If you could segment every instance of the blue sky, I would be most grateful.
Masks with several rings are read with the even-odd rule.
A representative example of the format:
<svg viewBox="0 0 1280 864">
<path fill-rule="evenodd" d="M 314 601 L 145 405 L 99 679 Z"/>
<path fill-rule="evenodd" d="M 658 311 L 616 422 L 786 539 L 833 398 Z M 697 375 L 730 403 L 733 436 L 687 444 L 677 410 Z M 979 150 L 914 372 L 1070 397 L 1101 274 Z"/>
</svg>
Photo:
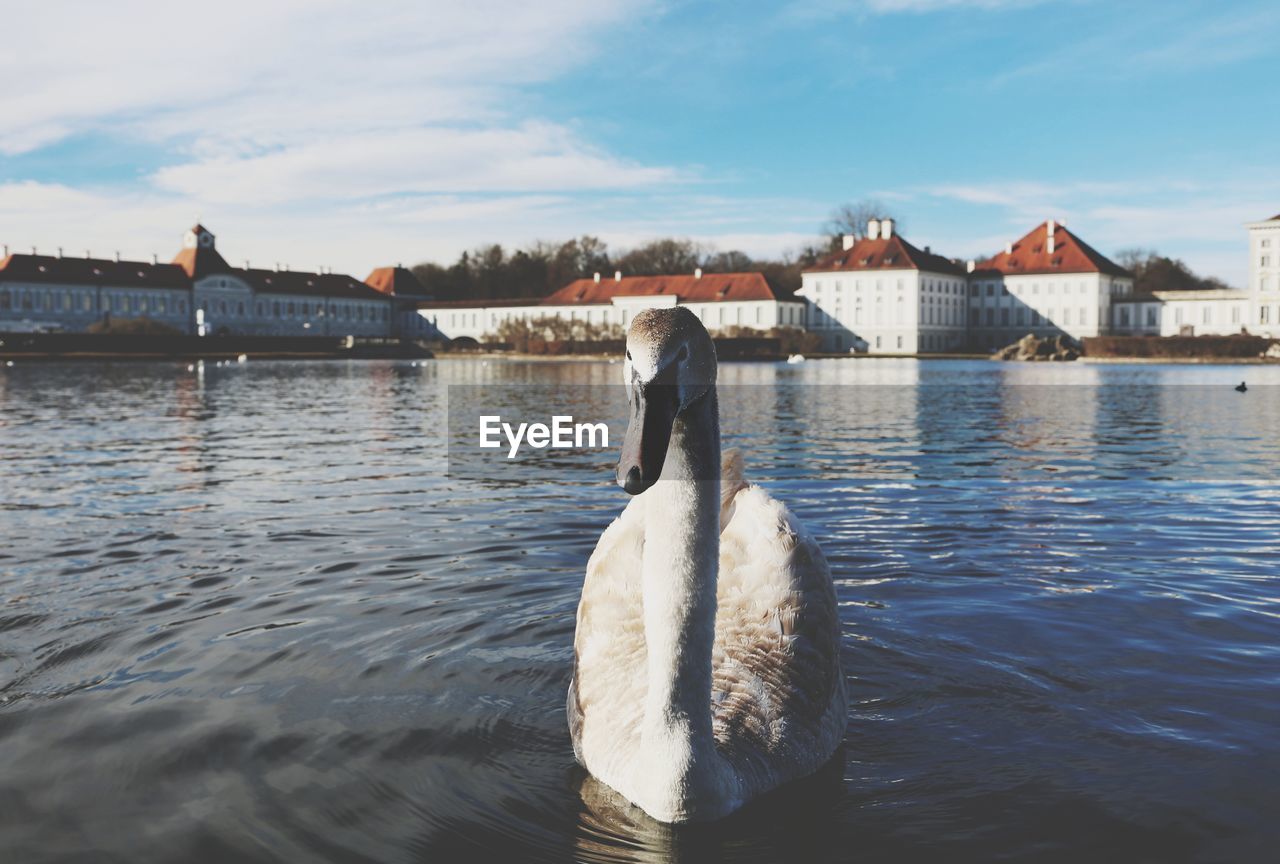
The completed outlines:
<svg viewBox="0 0 1280 864">
<path fill-rule="evenodd" d="M 593 232 L 620 248 L 673 233 L 763 256 L 778 254 L 808 241 L 837 204 L 874 196 L 890 206 L 916 243 L 964 258 L 994 251 L 1044 218 L 1057 217 L 1104 252 L 1150 246 L 1239 285 L 1247 267 L 1242 223 L 1279 213 L 1280 16 L 1269 2 L 1095 2 L 1091 0 L 802 0 L 792 3 L 473 0 L 467 3 L 229 0 L 214 7 L 120 0 L 114 3 L 56 2 L 5 12 L 10 47 L 0 60 L 0 240 L 16 248 L 170 257 L 196 217 L 212 228 L 229 260 L 365 273 L 379 264 L 453 259 L 460 250 L 494 240 L 511 246 Z"/>
</svg>

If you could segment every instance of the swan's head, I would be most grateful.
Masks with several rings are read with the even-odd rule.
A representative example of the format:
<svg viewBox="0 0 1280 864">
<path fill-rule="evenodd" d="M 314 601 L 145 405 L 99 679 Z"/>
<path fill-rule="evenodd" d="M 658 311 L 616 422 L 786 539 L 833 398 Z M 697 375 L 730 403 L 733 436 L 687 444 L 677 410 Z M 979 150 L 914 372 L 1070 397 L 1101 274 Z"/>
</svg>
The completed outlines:
<svg viewBox="0 0 1280 864">
<path fill-rule="evenodd" d="M 631 412 L 617 473 L 617 481 L 629 494 L 636 495 L 650 488 L 660 476 L 676 418 L 714 387 L 717 367 L 714 345 L 709 334 L 696 315 L 681 306 L 644 310 L 634 318 L 627 336 L 624 372 Z"/>
</svg>

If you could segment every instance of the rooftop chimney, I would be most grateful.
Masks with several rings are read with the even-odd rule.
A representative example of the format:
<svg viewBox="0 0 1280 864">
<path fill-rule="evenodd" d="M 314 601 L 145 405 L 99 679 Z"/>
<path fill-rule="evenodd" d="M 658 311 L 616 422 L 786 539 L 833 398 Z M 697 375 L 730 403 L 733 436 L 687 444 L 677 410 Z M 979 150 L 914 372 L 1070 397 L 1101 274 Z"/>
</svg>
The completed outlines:
<svg viewBox="0 0 1280 864">
<path fill-rule="evenodd" d="M 882 239 L 890 239 L 893 235 L 894 222 L 892 218 L 881 219 L 881 226 L 880 231 Z"/>
<path fill-rule="evenodd" d="M 598 271 L 593 274 L 594 283 L 599 284 L 601 281 L 601 275 Z"/>
<path fill-rule="evenodd" d="M 622 279 L 622 270 L 617 270 L 614 277 L 616 282 L 620 282 Z"/>
<path fill-rule="evenodd" d="M 853 246 L 855 242 L 855 236 L 852 234 L 844 234 L 842 237 L 842 249 L 846 251 L 850 250 Z"/>
<path fill-rule="evenodd" d="M 152 253 L 152 262 L 151 260 L 152 265 L 158 265 L 158 256 L 156 253 Z"/>
<path fill-rule="evenodd" d="M 114 254 L 114 259 L 116 263 L 120 263 L 121 259 L 119 250 L 116 250 Z"/>
<path fill-rule="evenodd" d="M 34 256 L 38 254 L 37 248 L 34 244 L 31 248 L 31 254 Z"/>
<path fill-rule="evenodd" d="M 1047 244 L 1046 249 L 1048 254 L 1052 255 L 1055 250 L 1055 232 L 1056 228 L 1055 221 L 1051 219 L 1047 221 Z"/>
<path fill-rule="evenodd" d="M 275 269 L 276 273 L 281 271 L 281 266 L 279 261 L 275 262 Z"/>
<path fill-rule="evenodd" d="M 701 279 L 703 270 L 699 267 L 700 268 L 696 268 L 694 273 L 695 279 Z"/>
<path fill-rule="evenodd" d="M 86 249 L 85 254 L 85 258 L 87 259 L 91 259 L 92 257 L 91 250 Z"/>
<path fill-rule="evenodd" d="M 4 244 L 2 248 L 2 252 L 0 252 L 0 257 L 5 258 L 9 257 L 9 249 L 8 244 Z"/>
<path fill-rule="evenodd" d="M 63 258 L 63 247 L 57 247 L 57 256 L 59 259 Z"/>
<path fill-rule="evenodd" d="M 244 266 L 245 271 L 250 269 L 250 263 L 249 259 L 245 259 Z"/>
<path fill-rule="evenodd" d="M 1005 251 L 1005 255 L 1011 255 L 1013 250 L 1013 244 L 1010 242 L 1006 244 Z"/>
<path fill-rule="evenodd" d="M 875 240 L 879 239 L 881 230 L 881 222 L 877 219 L 869 219 L 867 225 L 867 238 L 871 240 Z"/>
<path fill-rule="evenodd" d="M 966 269 L 968 273 L 973 273 L 976 268 L 976 262 L 971 259 L 966 262 Z"/>
</svg>

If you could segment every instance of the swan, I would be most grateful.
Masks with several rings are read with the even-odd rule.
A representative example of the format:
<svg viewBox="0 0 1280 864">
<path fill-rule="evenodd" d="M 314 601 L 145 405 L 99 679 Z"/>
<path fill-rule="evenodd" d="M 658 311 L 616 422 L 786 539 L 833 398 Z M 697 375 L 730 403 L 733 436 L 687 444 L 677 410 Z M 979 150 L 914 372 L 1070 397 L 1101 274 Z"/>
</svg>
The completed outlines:
<svg viewBox="0 0 1280 864">
<path fill-rule="evenodd" d="M 840 624 L 834 586 L 820 547 L 783 505 L 744 479 L 742 456 L 733 450 L 721 457 L 714 344 L 696 315 L 681 307 L 646 310 L 635 317 L 627 334 L 624 370 L 631 412 L 616 478 L 632 499 L 601 536 L 588 563 L 576 619 L 574 665 L 566 708 L 575 758 L 590 774 L 662 823 L 717 820 L 780 784 L 812 774 L 830 759 L 844 738 L 847 714 L 845 681 L 840 664 Z"/>
</svg>

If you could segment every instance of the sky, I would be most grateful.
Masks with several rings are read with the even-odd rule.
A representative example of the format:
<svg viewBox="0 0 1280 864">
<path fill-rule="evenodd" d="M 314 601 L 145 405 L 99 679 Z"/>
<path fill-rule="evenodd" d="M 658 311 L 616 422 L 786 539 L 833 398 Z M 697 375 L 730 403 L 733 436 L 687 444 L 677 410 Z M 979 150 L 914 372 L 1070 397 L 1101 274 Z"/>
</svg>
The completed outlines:
<svg viewBox="0 0 1280 864">
<path fill-rule="evenodd" d="M 620 250 L 659 236 L 680 236 L 764 258 L 810 243 L 838 205 L 870 198 L 884 202 L 914 243 L 960 259 L 992 254 L 1048 217 L 1060 220 L 1103 253 L 1147 246 L 1241 287 L 1247 271 L 1244 223 L 1280 213 L 1280 16 L 1272 3 L 1082 0 L 800 0 L 789 3 L 580 0 L 429 2 L 322 0 L 223 0 L 217 4 L 48 0 L 5 9 L 6 48 L 0 60 L 0 241 L 14 250 L 171 258 L 195 220 L 210 227 L 228 261 L 365 274 L 378 265 L 454 260 L 461 251 L 496 241 L 509 248 L 592 233 Z"/>
</svg>

